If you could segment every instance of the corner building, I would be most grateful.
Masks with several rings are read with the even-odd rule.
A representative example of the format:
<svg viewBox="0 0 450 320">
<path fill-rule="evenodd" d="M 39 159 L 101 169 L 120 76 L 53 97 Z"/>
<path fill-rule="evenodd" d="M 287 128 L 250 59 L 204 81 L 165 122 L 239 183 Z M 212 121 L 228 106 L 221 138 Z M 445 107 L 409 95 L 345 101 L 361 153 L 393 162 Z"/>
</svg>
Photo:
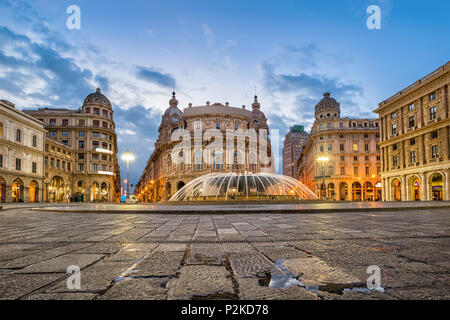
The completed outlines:
<svg viewBox="0 0 450 320">
<path fill-rule="evenodd" d="M 195 106 L 190 105 L 182 111 L 178 107 L 179 103 L 174 92 L 172 98 L 169 102 L 170 107 L 163 114 L 155 149 L 147 163 L 146 167 L 135 189 L 135 195 L 144 202 L 156 202 L 169 200 L 171 196 L 192 180 L 205 174 L 217 172 L 234 172 L 239 173 L 252 172 L 257 173 L 268 169 L 261 163 L 257 153 L 250 150 L 249 144 L 245 142 L 245 150 L 234 148 L 232 154 L 227 154 L 226 147 L 226 130 L 243 130 L 254 129 L 258 135 L 260 129 L 268 129 L 266 116 L 260 109 L 260 104 L 256 96 L 252 106 L 252 110 L 248 110 L 244 105 L 240 108 L 232 107 L 228 103 L 224 104 L 207 102 L 204 106 Z M 198 139 L 194 134 L 196 129 L 201 131 L 202 135 L 200 144 L 204 150 L 209 142 L 204 137 L 205 130 L 214 129 L 219 130 L 223 137 L 223 149 L 213 151 L 207 155 L 201 150 L 196 150 L 194 139 Z M 172 160 L 172 151 L 177 142 L 172 142 L 171 135 L 178 128 L 186 129 L 191 135 L 190 165 L 186 159 L 187 155 L 181 152 L 177 155 L 179 161 Z M 271 157 L 271 149 L 270 140 L 267 138 L 267 155 Z M 259 151 L 259 140 L 257 148 Z M 210 157 L 208 161 L 205 157 Z M 266 166 L 270 167 L 271 163 Z"/>
<path fill-rule="evenodd" d="M 450 200 L 450 153 L 449 140 L 450 128 L 449 105 L 450 61 L 428 75 L 412 84 L 385 101 L 381 102 L 375 112 L 379 114 L 381 125 L 381 150 L 383 161 L 382 173 L 383 201 L 419 201 Z"/>
<path fill-rule="evenodd" d="M 117 138 L 115 130 L 114 113 L 111 103 L 101 92 L 99 88 L 94 93 L 87 95 L 82 106 L 79 110 L 42 108 L 37 110 L 30 110 L 25 112 L 43 122 L 47 131 L 45 150 L 45 176 L 44 197 L 45 201 L 54 202 L 65 202 L 69 201 L 84 202 L 118 202 L 120 198 L 120 172 L 117 157 Z"/>
<path fill-rule="evenodd" d="M 17 109 L 13 103 L 5 100 L 0 100 L 0 203 L 43 202 L 43 189 L 44 167 L 43 163 L 45 130 L 42 122 L 32 117 Z"/>
<path fill-rule="evenodd" d="M 298 162 L 298 179 L 311 189 L 320 199 L 356 201 L 381 201 L 381 160 L 379 146 L 379 119 L 371 119 L 341 118 L 340 104 L 326 92 L 323 98 L 315 107 L 315 121 L 312 127 L 310 136 L 303 153 Z"/>
</svg>

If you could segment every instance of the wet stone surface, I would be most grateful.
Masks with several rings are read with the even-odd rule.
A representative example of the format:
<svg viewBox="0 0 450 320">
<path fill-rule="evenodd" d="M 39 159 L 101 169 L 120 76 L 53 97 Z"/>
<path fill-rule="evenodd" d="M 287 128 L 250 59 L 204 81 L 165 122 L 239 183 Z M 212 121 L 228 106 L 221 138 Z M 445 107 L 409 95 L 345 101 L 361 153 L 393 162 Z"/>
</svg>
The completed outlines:
<svg viewBox="0 0 450 320">
<path fill-rule="evenodd" d="M 138 300 L 167 299 L 184 299 L 199 300 L 214 299 L 233 300 L 238 299 L 349 300 L 368 299 L 450 299 L 450 213 L 448 209 L 310 214 L 243 214 L 221 215 L 157 214 L 151 215 L 129 214 L 95 214 L 55 212 L 32 212 L 28 209 L 12 208 L 0 213 L 0 299 L 49 300 L 134 299 Z M 378 266 L 381 271 L 381 290 L 368 290 L 367 283 L 369 266 Z M 67 266 L 76 265 L 81 269 L 79 288 L 68 288 Z"/>
</svg>

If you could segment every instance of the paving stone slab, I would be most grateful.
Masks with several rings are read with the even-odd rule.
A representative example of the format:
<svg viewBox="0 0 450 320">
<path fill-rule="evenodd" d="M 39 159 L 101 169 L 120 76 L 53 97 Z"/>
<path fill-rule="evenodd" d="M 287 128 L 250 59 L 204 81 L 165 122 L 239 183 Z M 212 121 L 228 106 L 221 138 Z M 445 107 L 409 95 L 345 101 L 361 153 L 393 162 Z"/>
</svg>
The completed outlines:
<svg viewBox="0 0 450 320">
<path fill-rule="evenodd" d="M 206 298 L 210 295 L 216 294 L 220 294 L 226 297 L 231 297 L 235 294 L 230 276 L 225 267 L 213 266 L 183 266 L 180 270 L 180 276 L 176 279 L 172 279 L 168 284 L 169 291 L 168 296 L 169 300 L 188 299 L 192 299 L 196 297 L 202 297 Z"/>
</svg>

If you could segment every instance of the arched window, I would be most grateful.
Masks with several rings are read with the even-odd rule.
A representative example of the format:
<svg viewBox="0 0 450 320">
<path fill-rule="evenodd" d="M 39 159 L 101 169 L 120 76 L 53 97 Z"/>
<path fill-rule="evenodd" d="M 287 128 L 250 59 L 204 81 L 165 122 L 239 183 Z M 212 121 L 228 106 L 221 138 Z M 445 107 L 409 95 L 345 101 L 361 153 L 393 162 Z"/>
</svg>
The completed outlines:
<svg viewBox="0 0 450 320">
<path fill-rule="evenodd" d="M 183 171 L 184 169 L 185 171 L 185 163 L 184 154 L 182 150 L 179 154 L 179 170 Z"/>
<path fill-rule="evenodd" d="M 22 140 L 22 133 L 20 129 L 17 129 L 16 132 L 16 142 L 21 142 Z"/>
</svg>

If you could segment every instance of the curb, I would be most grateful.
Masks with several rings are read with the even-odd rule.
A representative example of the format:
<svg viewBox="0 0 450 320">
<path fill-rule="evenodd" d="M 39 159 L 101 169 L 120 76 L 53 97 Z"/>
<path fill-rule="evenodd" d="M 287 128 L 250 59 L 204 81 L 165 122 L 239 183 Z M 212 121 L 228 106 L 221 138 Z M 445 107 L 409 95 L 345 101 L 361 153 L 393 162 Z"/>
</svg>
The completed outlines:
<svg viewBox="0 0 450 320">
<path fill-rule="evenodd" d="M 379 212 L 396 211 L 423 210 L 450 209 L 450 205 L 444 206 L 427 206 L 405 207 L 381 208 L 348 208 L 326 209 L 249 209 L 237 211 L 229 210 L 194 210 L 190 211 L 184 210 L 185 211 L 165 210 L 128 210 L 130 211 L 122 210 L 66 210 L 56 209 L 36 208 L 32 208 L 31 211 L 36 212 L 63 213 L 95 214 L 138 214 L 171 215 L 185 215 L 222 214 L 269 214 L 307 214 L 330 213 L 355 212 Z"/>
</svg>

